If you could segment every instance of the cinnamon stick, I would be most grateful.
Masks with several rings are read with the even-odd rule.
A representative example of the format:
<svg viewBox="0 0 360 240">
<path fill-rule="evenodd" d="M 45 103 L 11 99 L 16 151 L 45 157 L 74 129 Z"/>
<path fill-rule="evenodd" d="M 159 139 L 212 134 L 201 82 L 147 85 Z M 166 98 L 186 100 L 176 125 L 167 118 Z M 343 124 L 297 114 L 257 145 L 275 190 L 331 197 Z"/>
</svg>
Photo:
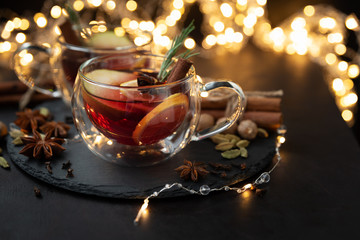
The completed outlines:
<svg viewBox="0 0 360 240">
<path fill-rule="evenodd" d="M 10 95 L 0 95 L 0 107 L 1 105 L 12 104 L 18 104 L 23 94 L 12 94 Z M 53 97 L 43 94 L 34 94 L 32 97 L 30 102 L 35 103 L 37 103 L 52 99 L 54 99 Z"/>
<path fill-rule="evenodd" d="M 0 96 L 5 95 L 15 94 L 20 93 L 24 93 L 28 88 L 27 86 L 18 80 L 13 80 L 15 81 L 0 82 Z"/>
<path fill-rule="evenodd" d="M 174 82 L 181 79 L 185 77 L 193 63 L 190 60 L 181 58 L 180 57 L 172 69 L 167 79 L 167 83 Z"/>
<path fill-rule="evenodd" d="M 275 129 L 279 127 L 282 123 L 283 119 L 282 114 L 281 112 L 251 111 L 245 111 L 244 116 L 243 114 L 243 119 L 249 119 L 253 121 L 260 127 L 262 127 L 268 129 Z M 218 119 L 224 116 L 224 110 L 210 109 L 212 110 L 203 109 L 202 108 L 201 113 L 207 113 L 211 115 L 216 119 Z"/>
<path fill-rule="evenodd" d="M 73 31 L 72 25 L 68 19 L 66 19 L 59 27 L 61 30 L 62 34 L 64 38 L 67 43 L 79 46 L 83 45 L 82 44 L 78 37 L 78 36 L 74 30 Z"/>
</svg>

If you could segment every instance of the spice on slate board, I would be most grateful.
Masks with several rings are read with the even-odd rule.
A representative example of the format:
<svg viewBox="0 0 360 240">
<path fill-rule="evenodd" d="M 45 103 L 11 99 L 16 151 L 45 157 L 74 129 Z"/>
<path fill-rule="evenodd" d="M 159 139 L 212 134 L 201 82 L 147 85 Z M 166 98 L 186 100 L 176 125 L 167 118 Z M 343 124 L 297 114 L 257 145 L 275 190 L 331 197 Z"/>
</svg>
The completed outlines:
<svg viewBox="0 0 360 240">
<path fill-rule="evenodd" d="M 72 168 L 68 168 L 67 171 L 67 173 L 66 178 L 73 177 L 74 177 L 73 170 Z"/>
<path fill-rule="evenodd" d="M 51 164 L 50 161 L 46 161 L 48 162 L 45 162 L 46 168 L 49 173 L 52 174 L 52 168 L 50 164 Z"/>
<path fill-rule="evenodd" d="M 40 130 L 45 133 L 51 131 L 53 137 L 61 137 L 63 138 L 67 136 L 69 129 L 70 131 L 70 126 L 62 122 L 51 121 L 46 123 L 40 127 Z"/>
<path fill-rule="evenodd" d="M 42 115 L 41 115 L 39 110 L 37 110 L 25 109 L 24 111 L 20 112 L 16 112 L 17 119 L 13 122 L 23 130 L 27 132 L 31 131 L 33 129 L 37 129 L 37 127 L 42 125 L 46 122 L 46 118 Z"/>
<path fill-rule="evenodd" d="M 35 196 L 39 198 L 42 197 L 40 190 L 38 187 L 34 186 L 33 190 L 35 194 Z"/>
<path fill-rule="evenodd" d="M 4 157 L 0 156 L 0 165 L 2 168 L 9 169 L 10 167 L 10 166 Z"/>
<path fill-rule="evenodd" d="M 68 160 L 68 161 L 62 164 L 62 169 L 66 169 L 70 168 L 71 164 L 70 160 Z"/>
<path fill-rule="evenodd" d="M 26 144 L 24 147 L 19 153 L 29 157 L 33 157 L 36 159 L 40 160 L 45 158 L 46 159 L 50 159 L 55 155 L 65 150 L 66 149 L 60 145 L 64 143 L 64 139 L 58 138 L 51 138 L 51 132 L 49 132 L 45 135 L 44 140 L 41 136 L 40 133 L 35 130 L 33 132 L 33 137 L 21 137 L 21 140 Z"/>
<path fill-rule="evenodd" d="M 199 162 L 191 162 L 187 160 L 184 160 L 184 164 L 174 170 L 180 173 L 180 178 L 186 180 L 190 178 L 191 178 L 191 180 L 195 182 L 198 180 L 199 176 L 202 177 L 204 177 L 209 173 L 204 166 L 204 164 Z"/>
</svg>

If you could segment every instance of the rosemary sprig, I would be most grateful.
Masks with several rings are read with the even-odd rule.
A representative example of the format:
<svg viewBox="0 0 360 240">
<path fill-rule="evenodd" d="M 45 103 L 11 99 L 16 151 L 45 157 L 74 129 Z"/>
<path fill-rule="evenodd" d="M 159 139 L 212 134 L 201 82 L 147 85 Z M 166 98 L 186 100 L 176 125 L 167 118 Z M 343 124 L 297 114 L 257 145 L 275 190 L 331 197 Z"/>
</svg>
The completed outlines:
<svg viewBox="0 0 360 240">
<path fill-rule="evenodd" d="M 72 25 L 75 26 L 76 30 L 78 30 L 78 32 L 81 28 L 81 23 L 79 14 L 74 10 L 68 2 L 67 1 L 64 5 L 64 7 L 67 13 L 68 13 L 69 19 Z"/>
<path fill-rule="evenodd" d="M 182 30 L 182 31 L 179 35 L 175 37 L 169 50 L 166 54 L 165 60 L 163 62 L 160 68 L 160 70 L 158 74 L 158 78 L 159 82 L 164 82 L 169 74 L 171 72 L 166 70 L 172 65 L 174 61 L 173 59 L 175 56 L 177 52 L 183 45 L 183 43 L 190 33 L 195 29 L 194 22 L 193 20 L 186 28 Z M 195 53 L 191 50 L 187 50 L 187 51 L 175 57 L 177 58 L 181 57 L 184 58 L 188 58 L 198 54 L 199 53 Z"/>
</svg>

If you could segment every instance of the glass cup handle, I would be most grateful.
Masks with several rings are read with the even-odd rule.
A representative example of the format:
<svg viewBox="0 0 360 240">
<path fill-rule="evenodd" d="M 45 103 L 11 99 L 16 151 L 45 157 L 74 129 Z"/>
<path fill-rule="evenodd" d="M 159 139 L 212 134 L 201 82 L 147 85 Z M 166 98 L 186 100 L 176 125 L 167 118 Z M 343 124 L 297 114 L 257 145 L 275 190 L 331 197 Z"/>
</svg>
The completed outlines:
<svg viewBox="0 0 360 240">
<path fill-rule="evenodd" d="M 207 83 L 202 87 L 201 92 L 202 93 L 210 91 L 215 89 L 224 87 L 229 88 L 236 92 L 237 94 L 237 105 L 235 106 L 235 110 L 232 114 L 231 116 L 227 117 L 226 121 L 220 123 L 210 128 L 205 129 L 199 132 L 195 132 L 195 133 L 192 137 L 191 141 L 198 141 L 207 138 L 223 131 L 230 127 L 237 119 L 239 119 L 244 112 L 246 104 L 246 99 L 245 95 L 240 86 L 233 82 L 227 81 L 224 81 L 220 82 L 211 82 Z"/>
<path fill-rule="evenodd" d="M 41 93 L 54 97 L 59 97 L 61 96 L 61 92 L 57 90 L 58 91 L 51 91 L 47 89 L 42 88 L 38 86 L 39 82 L 41 79 L 41 77 L 35 78 L 25 75 L 22 73 L 26 72 L 24 68 L 20 63 L 21 62 L 17 59 L 21 59 L 20 53 L 24 50 L 33 50 L 44 53 L 51 57 L 51 49 L 49 48 L 29 43 L 24 43 L 16 50 L 13 56 L 12 61 L 12 65 L 15 72 L 20 81 L 21 81 L 30 88 L 35 90 Z"/>
</svg>

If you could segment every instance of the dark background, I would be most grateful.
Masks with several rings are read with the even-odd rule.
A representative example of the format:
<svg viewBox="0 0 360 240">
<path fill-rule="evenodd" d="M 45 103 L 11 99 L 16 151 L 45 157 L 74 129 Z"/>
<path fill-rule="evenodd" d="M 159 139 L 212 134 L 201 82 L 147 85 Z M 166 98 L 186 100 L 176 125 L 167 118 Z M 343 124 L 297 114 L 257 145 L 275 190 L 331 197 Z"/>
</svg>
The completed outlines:
<svg viewBox="0 0 360 240">
<path fill-rule="evenodd" d="M 268 18 L 273 27 L 277 26 L 293 14 L 299 11 L 307 5 L 327 4 L 332 6 L 346 14 L 354 13 L 360 18 L 360 8 L 356 8 L 356 2 L 352 0 L 291 0 L 293 1 L 285 0 L 268 0 L 267 5 L 268 14 Z M 0 5 L 0 9 L 4 9 L 7 8 L 16 13 L 20 15 L 24 14 L 30 10 L 36 11 L 40 11 L 45 1 L 39 0 L 14 0 L 10 1 L 6 1 L 1 1 Z M 360 143 L 360 118 L 358 112 L 354 113 L 355 124 L 352 129 L 359 143 Z M 355 37 L 350 35 L 349 43 L 354 49 L 358 48 Z M 359 78 L 354 79 L 355 88 L 359 96 L 360 90 L 360 82 Z M 142 1 L 149 1 L 147 0 L 137 0 L 140 6 Z M 357 102 L 358 108 L 360 110 L 360 101 Z"/>
</svg>

